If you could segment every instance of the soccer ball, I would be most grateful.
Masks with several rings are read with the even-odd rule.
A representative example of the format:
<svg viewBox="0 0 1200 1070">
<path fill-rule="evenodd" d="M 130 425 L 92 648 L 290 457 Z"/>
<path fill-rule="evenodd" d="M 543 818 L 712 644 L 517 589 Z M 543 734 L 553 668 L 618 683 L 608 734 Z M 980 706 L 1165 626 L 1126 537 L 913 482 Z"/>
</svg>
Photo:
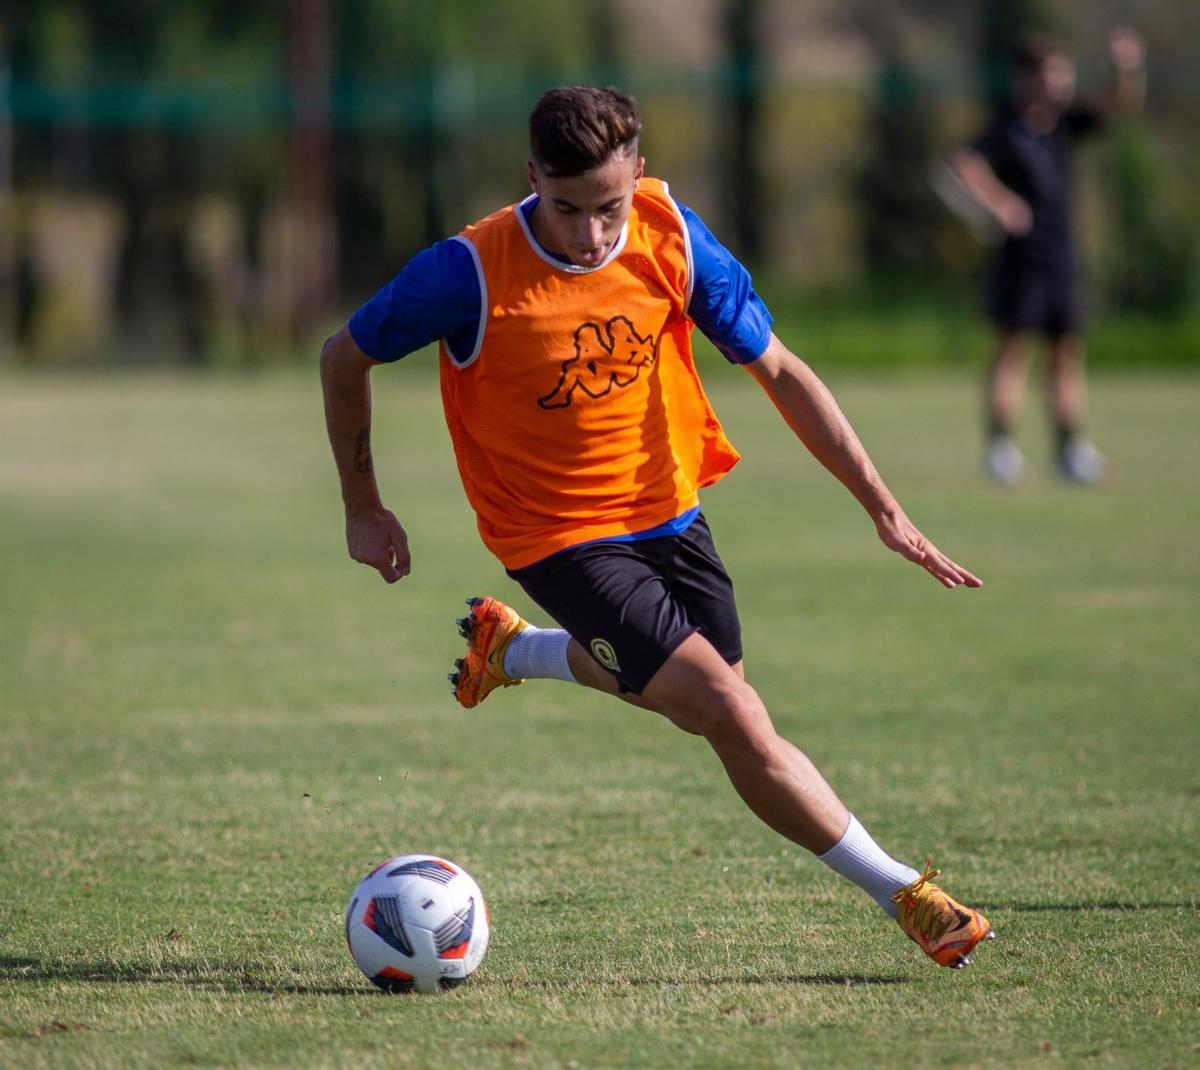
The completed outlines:
<svg viewBox="0 0 1200 1070">
<path fill-rule="evenodd" d="M 375 868 L 359 883 L 350 898 L 345 917 L 346 940 L 356 964 L 375 985 L 388 992 L 436 993 L 463 983 L 479 967 L 489 943 L 490 927 L 487 907 L 477 883 L 460 867 L 434 855 L 415 854 L 395 857 Z"/>
</svg>

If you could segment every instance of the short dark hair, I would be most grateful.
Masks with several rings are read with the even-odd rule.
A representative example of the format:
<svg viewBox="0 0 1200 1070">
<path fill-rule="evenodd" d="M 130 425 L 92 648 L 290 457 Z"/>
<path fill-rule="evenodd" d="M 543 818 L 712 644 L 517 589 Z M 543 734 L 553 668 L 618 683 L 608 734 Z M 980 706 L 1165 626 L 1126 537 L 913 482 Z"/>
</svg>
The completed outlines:
<svg viewBox="0 0 1200 1070">
<path fill-rule="evenodd" d="M 568 86 L 549 90 L 541 95 L 529 118 L 531 152 L 535 162 L 547 174 L 559 177 L 570 177 L 582 174 L 602 164 L 614 153 L 636 144 L 641 128 L 635 99 L 615 89 L 586 86 Z"/>
<path fill-rule="evenodd" d="M 1047 34 L 1036 32 L 1028 32 L 1020 36 L 1014 41 L 1011 51 L 1012 69 L 1019 74 L 1038 74 L 1052 57 L 1066 55 L 1063 46 Z"/>
</svg>

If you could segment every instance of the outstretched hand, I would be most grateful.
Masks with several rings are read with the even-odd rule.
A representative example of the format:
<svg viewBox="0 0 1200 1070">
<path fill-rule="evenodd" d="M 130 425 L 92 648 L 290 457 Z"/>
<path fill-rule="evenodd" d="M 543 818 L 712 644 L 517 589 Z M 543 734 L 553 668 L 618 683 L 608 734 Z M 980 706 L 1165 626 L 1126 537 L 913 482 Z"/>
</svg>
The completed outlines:
<svg viewBox="0 0 1200 1070">
<path fill-rule="evenodd" d="M 970 572 L 941 553 L 908 519 L 903 513 L 882 517 L 877 523 L 877 532 L 881 540 L 887 547 L 923 568 L 944 586 L 951 589 L 961 585 L 976 588 L 982 587 L 982 581 Z"/>
<path fill-rule="evenodd" d="M 411 559 L 405 531 L 393 513 L 383 507 L 367 511 L 347 513 L 346 535 L 349 554 L 353 560 L 376 569 L 387 583 L 394 583 L 411 572 Z"/>
</svg>

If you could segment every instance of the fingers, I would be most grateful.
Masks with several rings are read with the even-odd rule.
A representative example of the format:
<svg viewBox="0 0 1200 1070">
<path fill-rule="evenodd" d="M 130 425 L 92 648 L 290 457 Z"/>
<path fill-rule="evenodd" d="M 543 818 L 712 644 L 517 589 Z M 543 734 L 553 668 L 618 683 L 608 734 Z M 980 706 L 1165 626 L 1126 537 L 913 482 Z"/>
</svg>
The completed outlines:
<svg viewBox="0 0 1200 1070">
<path fill-rule="evenodd" d="M 975 575 L 942 554 L 933 545 L 928 545 L 923 557 L 919 562 L 931 575 L 949 589 L 962 585 L 973 588 L 983 587 L 982 581 Z"/>
<path fill-rule="evenodd" d="M 377 571 L 386 583 L 392 584 L 396 582 L 409 572 L 407 562 L 403 570 L 399 567 L 395 555 L 390 547 L 383 551 L 375 552 L 368 551 L 358 552 L 351 548 L 350 555 L 353 560 Z"/>
<path fill-rule="evenodd" d="M 378 549 L 356 546 L 349 546 L 349 553 L 352 559 L 378 571 L 383 580 L 391 585 L 411 573 L 411 559 L 405 542 L 401 542 L 398 547 L 395 543 L 387 544 Z"/>
<path fill-rule="evenodd" d="M 961 566 L 951 562 L 952 566 L 960 575 L 960 582 L 965 586 L 972 588 L 982 588 L 983 582 L 980 578 Z"/>
<path fill-rule="evenodd" d="M 387 548 L 381 558 L 364 562 L 372 567 L 376 568 L 386 583 L 393 584 L 411 573 L 411 558 L 401 528 L 399 544 L 394 540 Z"/>
<path fill-rule="evenodd" d="M 393 583 L 400 579 L 409 575 L 411 571 L 411 559 L 406 547 L 402 547 L 402 552 L 393 546 L 390 552 L 389 566 L 387 572 L 380 571 L 387 583 Z"/>
<path fill-rule="evenodd" d="M 407 535 L 403 528 L 393 516 L 389 531 L 391 544 L 390 549 L 391 561 L 400 578 L 409 575 L 411 571 L 411 557 L 407 541 Z"/>
<path fill-rule="evenodd" d="M 376 570 L 387 584 L 394 584 L 411 572 L 411 560 L 406 533 L 393 514 L 386 511 L 347 516 L 347 545 L 350 557 L 355 561 Z"/>
<path fill-rule="evenodd" d="M 895 528 L 881 531 L 884 542 L 907 559 L 919 565 L 944 586 L 951 589 L 961 585 L 972 588 L 982 587 L 983 583 L 978 577 L 943 554 L 909 522 Z"/>
<path fill-rule="evenodd" d="M 393 584 L 402 578 L 408 572 L 401 572 L 390 559 L 381 564 L 375 566 L 384 580 L 389 584 Z"/>
</svg>

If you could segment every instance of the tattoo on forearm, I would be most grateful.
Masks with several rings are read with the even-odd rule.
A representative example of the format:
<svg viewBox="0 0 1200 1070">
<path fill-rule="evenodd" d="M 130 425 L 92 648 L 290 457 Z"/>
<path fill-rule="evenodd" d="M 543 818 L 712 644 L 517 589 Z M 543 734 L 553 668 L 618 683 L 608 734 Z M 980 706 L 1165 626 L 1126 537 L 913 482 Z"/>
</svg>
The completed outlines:
<svg viewBox="0 0 1200 1070">
<path fill-rule="evenodd" d="M 354 447 L 354 472 L 359 473 L 365 473 L 372 470 L 372 461 L 370 445 L 370 428 L 364 427 L 355 438 Z"/>
</svg>

